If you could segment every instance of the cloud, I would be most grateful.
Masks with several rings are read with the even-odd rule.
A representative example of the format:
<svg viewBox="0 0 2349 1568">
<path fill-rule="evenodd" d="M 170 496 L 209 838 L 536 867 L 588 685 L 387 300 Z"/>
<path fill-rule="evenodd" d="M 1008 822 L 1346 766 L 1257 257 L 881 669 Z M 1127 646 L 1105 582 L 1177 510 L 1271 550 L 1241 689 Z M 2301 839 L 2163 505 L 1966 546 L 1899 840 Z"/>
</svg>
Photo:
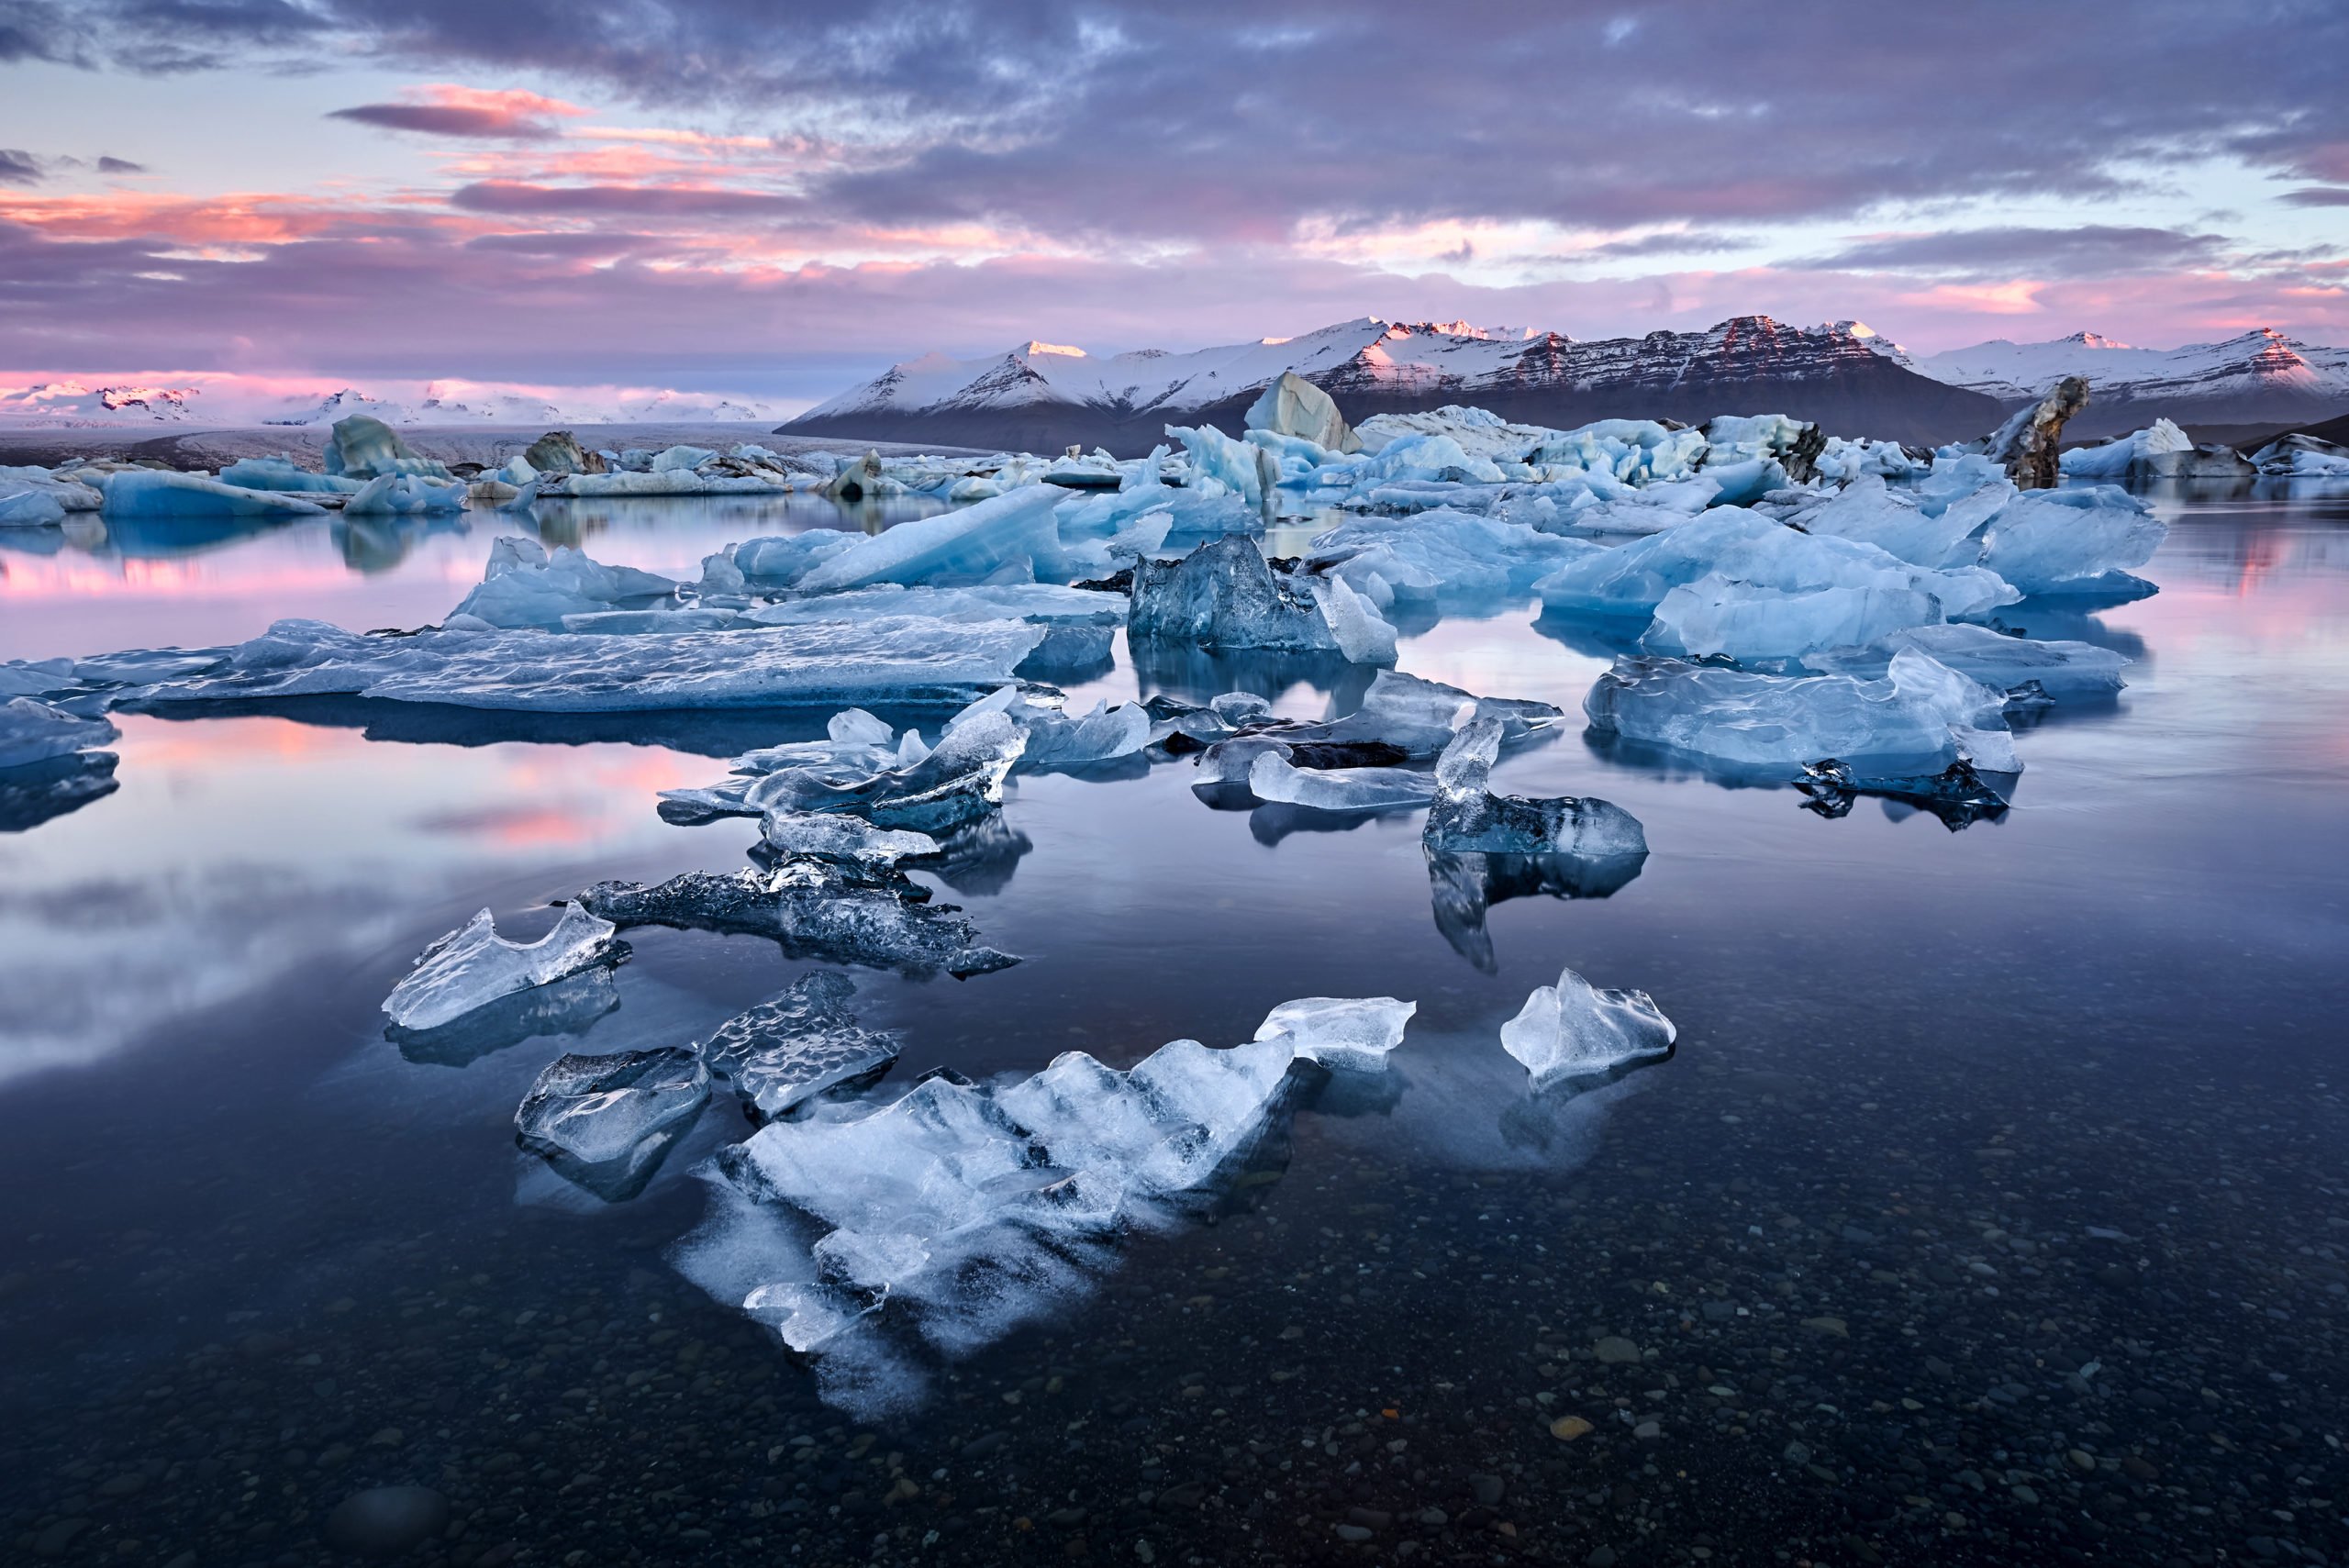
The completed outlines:
<svg viewBox="0 0 2349 1568">
<path fill-rule="evenodd" d="M 1597 245 L 1579 254 L 1601 258 L 1634 258 L 1654 255 L 1702 253 L 1747 249 L 1760 243 L 1753 236 L 1735 233 L 1697 230 L 1664 232 Z"/>
<path fill-rule="evenodd" d="M 19 150 L 0 149 L 0 183 L 30 185 L 45 179 L 44 162 L 28 152 Z"/>
<path fill-rule="evenodd" d="M 2223 235 L 2145 227 L 2087 225 L 2069 228 L 2004 227 L 1870 237 L 1833 253 L 1792 261 L 1784 264 L 1806 270 L 1910 272 L 1932 276 L 1971 279 L 2007 279 L 2021 274 L 2035 278 L 2080 278 L 2210 267 L 2221 264 L 2234 246 Z"/>
<path fill-rule="evenodd" d="M 2300 206 L 2349 206 L 2349 187 L 2338 186 L 2298 188 L 2278 198 L 2289 205 Z"/>
<path fill-rule="evenodd" d="M 449 83 L 436 83 L 406 90 L 401 102 L 367 104 L 329 111 L 328 117 L 386 128 L 449 137 L 514 139 L 549 139 L 560 134 L 552 120 L 586 114 L 585 110 L 554 98 L 518 90 L 479 90 Z"/>
<path fill-rule="evenodd" d="M 96 167 L 99 172 L 108 174 L 136 175 L 150 172 L 148 167 L 138 162 L 111 156 L 103 155 L 96 161 Z"/>
<path fill-rule="evenodd" d="M 803 198 L 748 191 L 679 186 L 612 184 L 556 186 L 509 181 L 487 181 L 462 186 L 449 196 L 450 203 L 461 210 L 504 215 L 560 216 L 580 217 L 624 215 L 718 218 L 799 214 L 808 209 Z"/>
</svg>

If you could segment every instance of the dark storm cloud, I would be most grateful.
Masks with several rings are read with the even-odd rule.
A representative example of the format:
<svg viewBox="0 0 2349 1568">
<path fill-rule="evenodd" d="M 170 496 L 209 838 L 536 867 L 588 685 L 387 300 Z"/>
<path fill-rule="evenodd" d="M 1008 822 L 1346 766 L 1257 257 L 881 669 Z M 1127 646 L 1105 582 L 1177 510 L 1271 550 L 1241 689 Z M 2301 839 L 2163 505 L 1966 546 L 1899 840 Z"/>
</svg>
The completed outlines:
<svg viewBox="0 0 2349 1568">
<path fill-rule="evenodd" d="M 2349 187 L 2310 187 L 2292 191 L 2279 198 L 2289 205 L 2303 206 L 2349 206 Z"/>
<path fill-rule="evenodd" d="M 2177 0 L 2050 7 L 2033 1 L 1888 10 L 1855 0 L 1758 8 L 1741 0 L 1686 0 L 1606 8 L 1458 0 L 1437 27 L 1409 0 L 1297 0 L 1272 25 L 1258 0 L 1140 0 L 1108 7 L 1069 0 L 770 4 L 763 0 L 89 0 L 74 8 L 92 49 L 135 66 L 178 67 L 201 59 L 375 60 L 451 72 L 473 66 L 570 76 L 615 97 L 789 131 L 816 127 L 870 153 L 815 193 L 839 217 L 888 222 L 1012 221 L 1052 233 L 1226 239 L 1283 235 L 1308 219 L 1345 228 L 1451 218 L 1543 219 L 1592 228 L 1836 218 L 1883 202 L 2021 194 L 2089 197 L 2125 186 L 2124 170 L 2232 151 L 2321 179 L 2349 143 L 2349 95 L 2338 92 L 2337 61 L 2349 56 L 2349 8 L 2329 0 L 2268 0 L 2230 11 L 2229 37 L 2290 40 L 2290 48 L 2211 49 L 2208 6 Z M 72 51 L 51 7 L 17 4 L 1 21 L 60 59 Z"/>
<path fill-rule="evenodd" d="M 553 136 L 554 128 L 544 121 L 502 108 L 455 105 L 384 103 L 356 106 L 329 112 L 328 117 L 393 129 L 464 138 L 538 139 Z"/>
<path fill-rule="evenodd" d="M 0 183 L 32 184 L 40 182 L 45 176 L 42 161 L 28 152 L 19 150 L 0 149 Z"/>
<path fill-rule="evenodd" d="M 2068 228 L 1989 228 L 1871 239 L 1830 254 L 1790 261 L 1780 264 L 1808 270 L 1911 272 L 1952 278 L 2081 277 L 2168 271 L 2221 265 L 2232 249 L 2225 236 L 2155 228 L 2089 225 Z"/>
</svg>

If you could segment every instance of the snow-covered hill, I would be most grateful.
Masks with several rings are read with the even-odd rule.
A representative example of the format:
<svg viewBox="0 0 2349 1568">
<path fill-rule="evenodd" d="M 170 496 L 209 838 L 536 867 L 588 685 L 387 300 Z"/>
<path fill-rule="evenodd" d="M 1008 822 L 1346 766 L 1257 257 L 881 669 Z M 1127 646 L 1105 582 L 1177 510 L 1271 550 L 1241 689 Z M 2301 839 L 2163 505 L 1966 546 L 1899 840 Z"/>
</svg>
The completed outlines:
<svg viewBox="0 0 2349 1568">
<path fill-rule="evenodd" d="M 18 387 L 0 387 L 0 425 L 52 425 L 64 428 L 185 423 L 197 417 L 193 406 L 199 389 L 134 385 L 107 385 L 92 388 L 75 381 L 60 381 Z"/>
<path fill-rule="evenodd" d="M 2075 428 L 2083 435 L 2127 431 L 2147 424 L 2158 414 L 2182 424 L 2295 423 L 2349 407 L 2349 349 L 2308 345 L 2267 328 L 2221 340 L 2165 350 L 2136 347 L 2087 330 L 2048 342 L 2021 343 L 2001 339 L 1919 358 L 1912 362 L 1923 374 L 2014 404 L 2038 396 L 2068 374 L 2088 377 L 2092 402 Z"/>
<path fill-rule="evenodd" d="M 1042 450 L 1079 442 L 1126 453 L 1148 449 L 1168 422 L 1232 424 L 1265 385 L 1291 371 L 1330 392 L 1351 419 L 1466 402 L 1517 419 L 1567 426 L 1603 417 L 1705 418 L 1722 413 L 1784 412 L 1820 420 L 1839 432 L 1919 440 L 1977 434 L 1997 423 L 1998 409 L 1990 399 L 1916 375 L 1898 350 L 1857 322 L 1802 329 L 1763 317 L 1740 317 L 1704 331 L 1584 341 L 1549 331 L 1360 318 L 1297 337 L 1179 352 L 1143 350 L 1097 357 L 1073 347 L 1031 341 L 1000 354 L 959 360 L 934 353 L 904 363 L 822 404 L 782 428 L 790 432 Z"/>
</svg>

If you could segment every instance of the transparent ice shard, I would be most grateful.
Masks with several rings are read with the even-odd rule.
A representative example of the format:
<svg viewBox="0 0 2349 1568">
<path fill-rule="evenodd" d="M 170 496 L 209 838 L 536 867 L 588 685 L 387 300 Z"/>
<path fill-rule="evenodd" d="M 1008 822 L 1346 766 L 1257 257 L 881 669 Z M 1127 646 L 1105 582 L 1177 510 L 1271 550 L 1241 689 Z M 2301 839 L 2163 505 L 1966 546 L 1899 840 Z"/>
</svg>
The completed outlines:
<svg viewBox="0 0 2349 1568">
<path fill-rule="evenodd" d="M 1434 781 L 1430 773 L 1395 767 L 1308 769 L 1297 768 L 1275 748 L 1254 757 L 1247 774 L 1248 789 L 1259 801 L 1290 804 L 1325 811 L 1353 812 L 1406 809 L 1427 804 L 1434 793 Z"/>
<path fill-rule="evenodd" d="M 515 1119 L 519 1144 L 548 1158 L 560 1174 L 611 1201 L 621 1201 L 643 1189 L 669 1149 L 695 1119 L 710 1095 L 709 1071 L 691 1050 L 673 1047 L 598 1056 L 565 1054 L 543 1071 L 518 1107 Z"/>
<path fill-rule="evenodd" d="M 1315 1062 L 1336 1072 L 1384 1073 L 1388 1056 L 1401 1042 L 1408 1021 L 1417 1012 L 1417 1004 L 1388 997 L 1352 998 L 1314 997 L 1287 1001 L 1274 1008 L 1255 1033 L 1257 1041 L 1285 1040 L 1299 1059 Z"/>
<path fill-rule="evenodd" d="M 1503 1050 L 1527 1068 L 1536 1092 L 1575 1079 L 1596 1077 L 1669 1055 L 1677 1031 L 1644 991 L 1598 990 L 1572 969 L 1564 969 L 1555 985 L 1535 988 L 1519 1015 L 1500 1029 Z"/>
<path fill-rule="evenodd" d="M 836 973 L 819 970 L 795 983 L 782 996 L 753 1007 L 727 1021 L 699 1049 L 709 1070 L 728 1079 L 753 1120 L 766 1122 L 786 1116 L 817 1096 L 840 1088 L 860 1086 L 876 1081 L 896 1062 L 903 1048 L 896 1034 L 863 1029 L 847 1005 L 854 994 L 853 982 Z"/>
<path fill-rule="evenodd" d="M 575 905 L 567 907 L 554 928 L 536 943 L 515 943 L 496 934 L 491 911 L 483 908 L 467 924 L 425 949 L 411 973 L 394 988 L 381 1008 L 394 1024 L 412 1030 L 437 1028 L 508 995 L 551 983 L 591 967 L 617 962 L 627 953 L 624 945 L 614 942 L 615 926 Z"/>
</svg>

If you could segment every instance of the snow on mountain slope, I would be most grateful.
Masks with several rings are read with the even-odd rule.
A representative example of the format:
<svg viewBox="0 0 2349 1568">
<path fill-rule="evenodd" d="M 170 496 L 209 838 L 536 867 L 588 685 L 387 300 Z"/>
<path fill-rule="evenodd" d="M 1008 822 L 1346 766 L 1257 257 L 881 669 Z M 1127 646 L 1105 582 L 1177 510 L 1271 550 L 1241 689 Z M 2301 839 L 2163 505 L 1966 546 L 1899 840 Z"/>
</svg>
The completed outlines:
<svg viewBox="0 0 2349 1568">
<path fill-rule="evenodd" d="M 1362 317 L 1295 337 L 1179 352 L 1143 350 L 1097 358 L 1070 347 L 1032 341 L 1002 354 L 961 361 L 934 353 L 899 365 L 792 420 L 787 432 L 1040 449 L 1074 442 L 1131 454 L 1160 439 L 1166 422 L 1233 424 L 1252 400 L 1286 371 L 1329 391 L 1351 419 L 1466 402 L 1514 418 L 1567 426 L 1607 416 L 1702 419 L 1720 413 L 1788 412 L 1829 422 L 1837 431 L 1922 440 L 1976 434 L 1997 422 L 1995 403 L 1914 374 L 1898 350 L 1857 322 L 1809 330 L 1746 316 L 1703 331 L 1587 341 L 1525 328 L 1477 328 L 1462 322 L 1405 324 Z"/>
<path fill-rule="evenodd" d="M 2015 404 L 2038 396 L 2068 374 L 2087 376 L 2092 395 L 2082 434 L 2098 433 L 2108 426 L 2132 429 L 2148 422 L 2153 410 L 2183 423 L 2291 421 L 2349 404 L 2349 349 L 2309 345 L 2266 328 L 2224 339 L 2165 350 L 2137 347 L 2087 331 L 2050 341 L 2020 344 L 2002 339 L 1920 358 L 1915 367 L 1928 376 Z"/>
<path fill-rule="evenodd" d="M 61 381 L 18 387 L 0 387 L 0 425 L 114 426 L 185 422 L 197 417 L 192 405 L 199 389 L 112 384 L 93 389 L 78 382 Z"/>
</svg>

